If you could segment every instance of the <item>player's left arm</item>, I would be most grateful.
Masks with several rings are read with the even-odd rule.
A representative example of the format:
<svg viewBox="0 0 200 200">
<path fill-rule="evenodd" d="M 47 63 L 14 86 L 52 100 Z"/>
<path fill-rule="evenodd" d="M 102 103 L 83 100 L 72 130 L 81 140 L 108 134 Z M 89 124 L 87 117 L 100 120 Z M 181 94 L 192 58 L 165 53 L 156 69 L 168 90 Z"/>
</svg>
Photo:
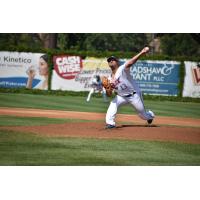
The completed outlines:
<svg viewBox="0 0 200 200">
<path fill-rule="evenodd" d="M 149 47 L 146 47 L 142 49 L 141 52 L 140 52 L 132 58 L 126 62 L 125 67 L 125 68 L 129 68 L 135 63 L 136 63 L 139 58 L 149 52 Z"/>
</svg>

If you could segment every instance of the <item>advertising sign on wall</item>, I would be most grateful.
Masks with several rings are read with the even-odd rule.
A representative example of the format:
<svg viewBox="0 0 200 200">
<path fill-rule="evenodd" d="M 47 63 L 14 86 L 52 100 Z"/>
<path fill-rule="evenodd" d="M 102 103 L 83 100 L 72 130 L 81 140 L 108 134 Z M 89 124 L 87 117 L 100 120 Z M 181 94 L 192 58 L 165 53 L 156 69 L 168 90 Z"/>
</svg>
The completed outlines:
<svg viewBox="0 0 200 200">
<path fill-rule="evenodd" d="M 33 88 L 40 89 L 44 89 L 42 90 L 48 89 L 48 59 L 47 55 L 39 53 L 30 53 L 8 52 L 0 52 L 0 87 L 5 88 L 13 88 L 24 87 L 32 89 Z"/>
<path fill-rule="evenodd" d="M 183 93 L 183 97 L 200 97 L 200 65 L 195 62 L 186 61 L 185 63 L 184 61 L 185 67 L 185 73 L 184 84 Z"/>
<path fill-rule="evenodd" d="M 91 86 L 91 82 L 92 78 L 96 75 L 104 76 L 108 76 L 112 73 L 105 58 L 98 58 L 88 57 L 81 62 L 81 58 L 75 56 L 73 57 L 65 55 L 65 59 L 63 56 L 58 56 L 54 57 L 54 67 L 52 81 L 52 89 L 56 90 L 59 89 L 63 90 L 82 91 L 89 91 Z M 180 63 L 173 61 L 139 61 L 132 66 L 130 70 L 133 77 L 137 82 L 142 91 L 147 94 L 172 95 L 177 95 L 178 91 L 179 73 Z M 73 61 L 73 66 L 69 67 L 69 60 Z M 63 64 L 63 58 L 65 61 L 65 67 Z M 126 60 L 120 60 L 121 64 Z M 60 67 L 58 63 L 61 63 Z"/>
<path fill-rule="evenodd" d="M 175 61 L 137 61 L 131 68 L 131 74 L 138 84 L 141 90 L 144 94 L 168 95 L 172 95 L 176 96 L 178 93 L 179 73 L 180 67 L 180 63 Z"/>
<path fill-rule="evenodd" d="M 78 56 L 73 56 L 64 55 L 60 56 L 54 56 L 54 67 L 52 79 L 52 89 L 55 90 L 61 90 L 82 91 L 87 91 L 91 89 L 91 82 L 94 76 L 97 75 L 103 76 L 107 76 L 112 73 L 111 72 L 107 65 L 107 63 L 105 59 L 101 59 L 89 57 L 83 60 Z"/>
</svg>

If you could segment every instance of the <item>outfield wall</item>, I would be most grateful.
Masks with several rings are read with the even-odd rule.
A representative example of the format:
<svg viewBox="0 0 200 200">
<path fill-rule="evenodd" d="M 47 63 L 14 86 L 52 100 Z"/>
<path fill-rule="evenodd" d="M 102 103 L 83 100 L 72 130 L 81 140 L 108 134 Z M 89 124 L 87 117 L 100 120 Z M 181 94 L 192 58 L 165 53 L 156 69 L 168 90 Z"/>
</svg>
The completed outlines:
<svg viewBox="0 0 200 200">
<path fill-rule="evenodd" d="M 47 80 L 51 83 L 49 89 L 56 90 L 90 91 L 92 78 L 96 75 L 105 76 L 109 76 L 111 72 L 107 65 L 106 58 L 101 58 L 87 57 L 83 59 L 77 55 L 70 55 L 64 54 L 49 56 L 50 64 L 48 68 L 49 72 L 50 72 L 48 76 L 41 75 L 40 57 L 46 53 L 4 52 L 0 52 L 0 87 L 4 88 L 15 87 L 27 87 L 27 83 L 32 86 L 28 88 L 47 90 Z M 144 94 L 178 96 L 182 91 L 180 93 L 180 84 L 184 84 L 183 97 L 200 97 L 199 83 L 200 81 L 200 68 L 197 67 L 197 63 L 191 62 L 184 62 L 185 70 L 185 78 L 184 83 L 181 82 L 180 75 L 180 70 L 183 63 L 179 61 L 155 60 L 140 60 L 130 68 L 131 74 L 138 84 Z M 32 82 L 29 81 L 31 73 L 35 75 L 32 78 Z M 121 64 L 126 61 L 126 59 L 120 59 Z M 196 84 L 192 78 L 192 77 L 196 77 Z"/>
<path fill-rule="evenodd" d="M 170 95 L 177 96 L 178 92 L 179 76 L 180 62 L 172 61 L 151 61 L 147 60 L 145 61 L 139 61 L 131 67 L 130 71 L 132 76 L 136 81 L 141 89 L 143 93 L 148 94 L 166 95 Z M 97 75 L 104 76 L 109 76 L 111 73 L 105 58 L 101 58 L 85 57 L 87 58 L 82 60 L 82 64 L 79 64 L 78 70 L 75 65 L 67 63 L 62 63 L 59 67 L 54 60 L 54 67 L 52 79 L 52 83 L 51 88 L 54 90 L 60 89 L 63 90 L 86 91 L 90 90 L 91 86 L 91 81 L 93 77 Z M 120 61 L 122 65 L 127 59 L 122 59 Z M 74 57 L 72 56 L 66 56 L 66 60 Z M 57 60 L 62 57 L 57 56 Z"/>
</svg>

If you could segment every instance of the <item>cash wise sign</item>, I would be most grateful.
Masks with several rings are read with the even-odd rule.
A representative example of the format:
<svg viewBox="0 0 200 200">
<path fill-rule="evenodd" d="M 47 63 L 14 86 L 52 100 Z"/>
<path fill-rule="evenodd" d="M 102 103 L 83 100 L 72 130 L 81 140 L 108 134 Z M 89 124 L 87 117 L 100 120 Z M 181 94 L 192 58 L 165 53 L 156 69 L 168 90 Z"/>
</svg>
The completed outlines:
<svg viewBox="0 0 200 200">
<path fill-rule="evenodd" d="M 61 78 L 66 79 L 74 79 L 78 73 L 80 73 L 83 66 L 82 64 L 82 60 L 80 56 L 64 55 L 55 55 L 57 56 L 53 56 L 53 58 L 54 68 L 56 72 Z"/>
</svg>

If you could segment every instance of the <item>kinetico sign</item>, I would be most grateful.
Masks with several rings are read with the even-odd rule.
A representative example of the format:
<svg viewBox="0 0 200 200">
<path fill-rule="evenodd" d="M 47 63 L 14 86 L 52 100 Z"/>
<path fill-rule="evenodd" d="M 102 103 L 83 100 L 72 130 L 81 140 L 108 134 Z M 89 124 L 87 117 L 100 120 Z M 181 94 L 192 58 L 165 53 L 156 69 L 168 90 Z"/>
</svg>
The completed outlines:
<svg viewBox="0 0 200 200">
<path fill-rule="evenodd" d="M 1 51 L 0 54 L 0 87 L 5 88 L 15 88 L 22 87 L 32 89 L 36 89 L 47 90 L 48 88 L 49 69 L 48 64 L 48 56 L 45 54 L 37 53 L 17 52 L 13 52 Z"/>
</svg>

